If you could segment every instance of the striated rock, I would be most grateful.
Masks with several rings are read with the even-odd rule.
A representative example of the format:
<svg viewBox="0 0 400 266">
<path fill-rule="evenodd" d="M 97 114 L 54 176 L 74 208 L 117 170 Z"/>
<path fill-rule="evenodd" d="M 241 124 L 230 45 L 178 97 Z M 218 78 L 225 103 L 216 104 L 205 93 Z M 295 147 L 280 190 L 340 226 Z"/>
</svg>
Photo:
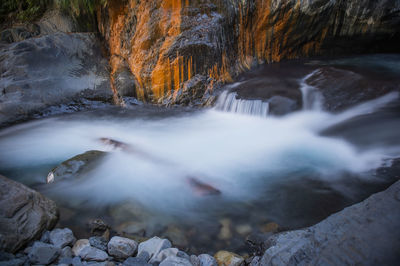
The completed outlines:
<svg viewBox="0 0 400 266">
<path fill-rule="evenodd" d="M 58 219 L 58 211 L 55 203 L 33 190 L 19 183 L 13 181 L 5 177 L 0 175 L 0 250 L 5 250 L 11 252 L 15 252 L 29 242 L 40 237 L 45 230 L 51 230 L 55 225 Z"/>
<path fill-rule="evenodd" d="M 75 156 L 63 162 L 59 165 L 50 171 L 46 179 L 46 183 L 52 183 L 64 179 L 68 179 L 77 177 L 86 171 L 91 169 L 91 166 L 97 162 L 106 155 L 106 152 L 99 151 L 95 150 L 92 150 Z"/>
<path fill-rule="evenodd" d="M 50 243 L 59 248 L 63 248 L 66 246 L 72 245 L 75 243 L 76 239 L 74 236 L 72 231 L 68 228 L 63 228 L 65 229 L 55 229 L 50 232 Z"/>
<path fill-rule="evenodd" d="M 192 265 L 189 260 L 186 260 L 188 259 L 173 256 L 169 256 L 158 265 L 163 266 L 192 266 Z"/>
<path fill-rule="evenodd" d="M 58 33 L 36 38 L 32 38 L 0 47 L 1 58 L 0 63 L 0 100 L 2 108 L 0 115 L 0 126 L 23 119 L 44 116 L 51 114 L 70 112 L 94 108 L 102 102 L 111 102 L 112 94 L 109 88 L 109 74 L 107 68 L 107 61 L 102 57 L 99 43 L 94 34 L 88 33 L 76 33 L 70 34 Z"/>
<path fill-rule="evenodd" d="M 113 256 L 118 259 L 125 259 L 133 255 L 137 249 L 138 245 L 135 241 L 130 239 L 117 236 L 113 236 L 115 237 L 112 237 L 107 246 L 108 246 L 108 251 L 109 255 Z"/>
<path fill-rule="evenodd" d="M 60 253 L 61 249 L 50 244 L 43 243 L 38 241 L 36 241 L 32 247 L 32 248 L 28 255 L 29 259 L 29 261 L 33 264 L 43 264 L 47 265 L 56 260 Z"/>
<path fill-rule="evenodd" d="M 81 240 L 77 240 L 74 245 L 72 249 L 72 252 L 74 256 L 79 256 L 80 251 L 86 247 L 88 247 L 90 246 L 89 241 L 88 239 L 79 239 Z"/>
<path fill-rule="evenodd" d="M 400 221 L 400 181 L 398 181 L 385 191 L 375 194 L 362 202 L 349 207 L 331 216 L 319 223 L 306 229 L 286 232 L 274 235 L 267 240 L 265 244 L 267 248 L 261 259 L 252 262 L 252 265 L 297 265 L 301 264 L 314 265 L 395 265 L 400 259 L 400 233 L 398 229 L 398 221 Z"/>
<path fill-rule="evenodd" d="M 166 239 L 162 239 L 158 237 L 154 237 L 150 239 L 143 242 L 139 244 L 138 249 L 138 258 L 142 253 L 146 253 L 148 254 L 150 259 L 157 256 L 162 250 L 169 248 L 172 246 L 170 241 Z"/>
<path fill-rule="evenodd" d="M 238 266 L 244 263 L 244 258 L 234 253 L 226 251 L 218 251 L 214 256 L 219 266 Z"/>
<path fill-rule="evenodd" d="M 101 250 L 90 246 L 87 246 L 85 247 L 79 251 L 79 257 L 87 261 L 104 261 L 108 259 L 108 254 L 105 252 Z"/>
<path fill-rule="evenodd" d="M 211 256 L 207 254 L 202 254 L 198 256 L 198 258 L 200 261 L 200 266 L 217 266 L 217 262 L 214 257 Z"/>
<path fill-rule="evenodd" d="M 399 16 L 400 0 L 356 0 L 352 1 L 336 0 L 317 0 L 313 1 L 279 0 L 185 1 L 175 0 L 165 1 L 161 0 L 141 1 L 130 0 L 126 1 L 108 1 L 99 12 L 99 30 L 109 46 L 111 73 L 116 73 L 111 83 L 116 94 L 134 89 L 138 99 L 166 104 L 200 104 L 208 100 L 217 84 L 232 80 L 232 77 L 260 63 L 324 54 L 393 50 L 398 51 L 400 39 L 400 21 Z M 294 107 L 292 102 L 286 101 L 286 109 L 276 111 L 281 114 Z M 130 78 L 119 78 L 119 74 Z M 129 68 L 131 75 L 126 73 Z"/>
</svg>

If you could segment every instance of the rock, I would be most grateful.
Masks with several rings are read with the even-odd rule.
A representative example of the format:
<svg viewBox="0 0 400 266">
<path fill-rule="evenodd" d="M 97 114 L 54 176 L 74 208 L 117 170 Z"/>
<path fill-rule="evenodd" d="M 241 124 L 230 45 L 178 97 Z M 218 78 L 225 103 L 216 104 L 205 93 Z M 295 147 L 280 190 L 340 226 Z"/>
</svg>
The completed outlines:
<svg viewBox="0 0 400 266">
<path fill-rule="evenodd" d="M 50 231 L 48 231 L 44 232 L 44 233 L 40 239 L 40 242 L 49 243 L 50 243 Z"/>
<path fill-rule="evenodd" d="M 0 175 L 0 250 L 14 252 L 33 240 L 39 238 L 45 230 L 51 230 L 55 225 L 58 219 L 58 211 L 56 205 L 53 201 L 48 199 L 37 192 L 23 185 Z"/>
<path fill-rule="evenodd" d="M 92 235 L 95 236 L 102 236 L 107 240 L 109 239 L 103 234 L 106 234 L 108 229 L 110 228 L 110 226 L 100 219 L 94 219 L 89 222 L 89 227 Z"/>
<path fill-rule="evenodd" d="M 122 265 L 125 266 L 149 266 L 153 264 L 148 264 L 146 259 L 135 257 L 130 257 L 124 261 Z"/>
<path fill-rule="evenodd" d="M 71 257 L 64 257 L 59 259 L 58 264 L 59 266 L 62 265 L 72 265 L 73 261 L 72 255 Z"/>
<path fill-rule="evenodd" d="M 230 219 L 224 218 L 225 219 L 221 219 L 220 224 L 221 222 L 221 228 L 220 232 L 218 236 L 219 239 L 226 240 L 230 239 L 232 237 L 231 228 L 230 230 L 231 224 L 231 223 Z"/>
<path fill-rule="evenodd" d="M 78 177 L 82 174 L 91 169 L 91 167 L 95 164 L 106 155 L 106 152 L 99 151 L 95 150 L 91 150 L 86 152 L 82 154 L 77 155 L 63 162 L 59 165 L 50 171 L 46 179 L 46 183 L 53 183 L 53 182 L 65 179 L 69 179 Z"/>
<path fill-rule="evenodd" d="M 267 248 L 261 259 L 251 264 L 255 265 L 366 265 L 395 265 L 400 259 L 400 232 L 397 227 L 400 220 L 400 200 L 396 198 L 396 194 L 400 192 L 400 180 L 384 191 L 373 195 L 362 202 L 351 206 L 329 217 L 316 225 L 300 230 L 286 232 L 277 234 L 270 237 L 265 244 Z"/>
<path fill-rule="evenodd" d="M 0 261 L 0 265 L 3 266 L 18 266 L 27 265 L 28 262 L 26 258 L 14 258 L 16 259 L 12 259 L 7 261 Z"/>
<path fill-rule="evenodd" d="M 56 260 L 60 253 L 61 249 L 50 244 L 43 243 L 38 241 L 36 241 L 32 247 L 32 248 L 29 254 L 28 253 L 29 261 L 33 264 L 44 264 L 46 265 L 51 263 Z"/>
<path fill-rule="evenodd" d="M 159 263 L 168 257 L 172 256 L 177 257 L 184 258 L 188 260 L 190 260 L 190 257 L 185 253 L 181 251 L 176 248 L 167 248 L 161 251 L 148 262 L 152 264 L 157 263 Z"/>
<path fill-rule="evenodd" d="M 115 263 L 111 261 L 106 261 L 102 262 L 87 262 L 86 266 L 87 265 L 96 266 L 115 266 Z"/>
<path fill-rule="evenodd" d="M 72 249 L 72 252 L 74 256 L 79 256 L 80 251 L 86 247 L 89 247 L 90 245 L 90 244 L 88 239 L 81 239 L 77 241 L 76 241 Z"/>
<path fill-rule="evenodd" d="M 244 263 L 244 258 L 234 253 L 226 251 L 218 251 L 214 256 L 219 266 L 238 266 Z"/>
<path fill-rule="evenodd" d="M 268 100 L 269 106 L 269 114 L 280 116 L 278 115 L 284 115 L 295 111 L 299 109 L 299 106 L 296 101 L 289 98 L 277 95 L 272 97 Z"/>
<path fill-rule="evenodd" d="M 192 266 L 192 265 L 188 259 L 177 257 L 171 256 L 169 257 L 168 257 L 159 264 L 161 266 L 179 266 L 177 265 L 184 266 Z"/>
<path fill-rule="evenodd" d="M 65 247 L 61 250 L 60 258 L 72 258 L 73 256 L 72 250 L 71 247 L 67 246 Z"/>
<path fill-rule="evenodd" d="M 108 254 L 105 252 L 101 250 L 90 246 L 87 246 L 80 250 L 79 254 L 78 254 L 81 259 L 88 261 L 104 261 L 108 259 Z"/>
<path fill-rule="evenodd" d="M 76 258 L 75 256 L 72 260 L 72 265 L 75 266 L 83 266 L 83 264 L 81 260 L 81 258 L 76 256 Z"/>
<path fill-rule="evenodd" d="M 261 226 L 260 230 L 264 233 L 269 233 L 269 232 L 273 233 L 278 232 L 279 226 L 278 224 L 271 222 L 266 224 L 262 226 Z"/>
<path fill-rule="evenodd" d="M 93 237 L 91 237 L 89 238 L 89 242 L 91 246 L 99 249 L 105 251 L 107 251 L 107 242 L 108 242 L 105 238 L 97 236 Z"/>
<path fill-rule="evenodd" d="M 141 253 L 145 252 L 149 254 L 150 259 L 156 256 L 160 252 L 165 249 L 171 247 L 171 243 L 170 241 L 166 239 L 162 239 L 158 237 L 154 237 L 150 239 L 139 244 L 138 249 L 138 257 Z"/>
<path fill-rule="evenodd" d="M 133 255 L 137 249 L 138 245 L 135 241 L 130 239 L 117 236 L 113 236 L 115 237 L 112 237 L 107 246 L 108 248 L 108 253 L 118 259 L 125 259 Z"/>
<path fill-rule="evenodd" d="M 50 232 L 50 243 L 57 247 L 62 248 L 66 246 L 71 246 L 75 243 L 76 239 L 73 234 L 73 233 L 70 229 L 66 228 L 62 229 L 54 229 L 54 230 Z"/>
<path fill-rule="evenodd" d="M 200 266 L 200 259 L 195 255 L 191 255 L 190 258 L 190 262 L 191 262 L 193 266 Z"/>
<path fill-rule="evenodd" d="M 217 266 L 217 262 L 214 257 L 211 256 L 207 254 L 202 254 L 198 256 L 198 258 L 200 261 L 200 266 Z"/>
<path fill-rule="evenodd" d="M 94 33 L 57 33 L 36 38 L 31 38 L 3 46 L 0 50 L 2 57 L 0 61 L 0 87 L 2 91 L 0 95 L 0 101 L 2 105 L 2 111 L 0 115 L 0 126 L 9 123 L 14 123 L 19 120 L 28 118 L 45 116 L 58 113 L 66 113 L 78 110 L 86 110 L 92 108 L 96 108 L 104 102 L 111 102 L 112 94 L 109 84 L 109 74 L 107 68 L 107 60 L 101 55 L 101 48 Z"/>
<path fill-rule="evenodd" d="M 236 232 L 243 236 L 247 236 L 248 235 L 252 232 L 252 228 L 251 226 L 247 224 L 242 224 L 244 225 L 239 225 L 235 227 Z"/>
</svg>

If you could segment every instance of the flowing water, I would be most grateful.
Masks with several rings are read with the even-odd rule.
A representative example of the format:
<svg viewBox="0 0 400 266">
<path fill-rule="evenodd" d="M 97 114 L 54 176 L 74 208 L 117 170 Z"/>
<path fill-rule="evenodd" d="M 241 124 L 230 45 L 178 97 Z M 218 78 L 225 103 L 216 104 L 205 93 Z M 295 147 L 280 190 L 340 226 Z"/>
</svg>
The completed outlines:
<svg viewBox="0 0 400 266">
<path fill-rule="evenodd" d="M 31 186 L 57 201 L 61 209 L 60 225 L 75 229 L 79 237 L 86 237 L 88 233 L 86 225 L 89 219 L 101 218 L 111 225 L 116 232 L 136 237 L 167 236 L 178 246 L 187 246 L 195 253 L 228 249 L 241 253 L 249 251 L 243 242 L 248 234 L 267 232 L 274 221 L 282 229 L 292 229 L 312 225 L 333 213 L 362 200 L 371 194 L 383 189 L 399 178 L 400 138 L 400 107 L 398 73 L 394 69 L 400 65 L 399 56 L 392 56 L 389 71 L 373 66 L 357 65 L 349 59 L 283 63 L 261 68 L 239 78 L 239 82 L 226 86 L 214 108 L 202 110 L 186 108 L 163 109 L 145 105 L 122 109 L 118 107 L 39 120 L 0 130 L 0 173 Z M 107 156 L 78 178 L 46 184 L 46 175 L 61 162 L 89 150 L 107 151 Z M 301 102 L 291 111 L 279 116 L 273 114 L 271 95 L 240 97 L 253 89 L 266 85 L 262 91 L 293 91 L 291 95 L 286 94 L 283 103 Z M 361 82 L 360 77 L 366 77 L 381 86 L 362 100 L 340 95 L 344 83 L 361 94 L 368 91 L 370 82 Z M 219 190 L 219 195 L 202 195 L 192 183 L 193 179 Z M 98 139 L 106 137 L 122 142 L 131 149 L 114 149 Z M 339 71 L 346 71 L 346 81 L 331 76 Z M 332 88 L 340 88 L 339 92 L 332 92 Z M 347 108 L 343 99 L 350 101 Z M 375 60 L 388 60 L 378 56 Z"/>
</svg>

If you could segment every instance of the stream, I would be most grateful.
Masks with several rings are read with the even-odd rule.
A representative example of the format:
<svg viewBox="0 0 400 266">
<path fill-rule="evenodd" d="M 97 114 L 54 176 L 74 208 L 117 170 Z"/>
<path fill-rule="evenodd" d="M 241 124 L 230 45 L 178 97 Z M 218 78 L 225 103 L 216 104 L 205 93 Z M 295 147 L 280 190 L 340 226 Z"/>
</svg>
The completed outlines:
<svg viewBox="0 0 400 266">
<path fill-rule="evenodd" d="M 262 234 L 277 230 L 297 229 L 315 224 L 332 214 L 364 199 L 373 193 L 383 190 L 400 177 L 400 55 L 370 55 L 332 59 L 320 59 L 289 61 L 260 67 L 238 77 L 237 82 L 224 86 L 213 108 L 203 109 L 184 107 L 165 108 L 141 104 L 122 108 L 116 107 L 56 116 L 32 121 L 0 130 L 0 173 L 34 188 L 57 202 L 61 212 L 59 225 L 73 229 L 78 238 L 89 237 L 88 220 L 100 217 L 117 232 L 140 239 L 154 235 L 169 237 L 176 246 L 187 248 L 193 253 L 212 252 L 222 249 L 244 254 L 250 251 L 244 240 L 250 234 Z M 61 162 L 89 150 L 105 151 L 106 155 L 78 177 L 46 184 L 46 175 Z M 114 148 L 99 140 L 108 137 L 132 147 L 133 152 Z M 218 190 L 219 194 L 205 195 L 189 181 L 194 180 Z"/>
</svg>

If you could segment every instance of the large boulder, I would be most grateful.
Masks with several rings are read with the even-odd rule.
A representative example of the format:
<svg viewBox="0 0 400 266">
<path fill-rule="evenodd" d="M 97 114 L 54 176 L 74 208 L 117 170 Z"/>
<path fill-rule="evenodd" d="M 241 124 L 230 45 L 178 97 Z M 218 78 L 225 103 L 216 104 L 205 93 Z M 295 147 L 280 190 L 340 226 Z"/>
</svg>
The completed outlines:
<svg viewBox="0 0 400 266">
<path fill-rule="evenodd" d="M 256 258 L 251 265 L 396 265 L 400 260 L 400 233 L 398 229 L 400 224 L 400 181 L 398 181 L 385 191 L 373 195 L 362 202 L 349 207 L 331 216 L 319 223 L 309 228 L 277 234 L 269 238 L 265 243 L 267 248 L 262 258 Z"/>
<path fill-rule="evenodd" d="M 98 39 L 91 33 L 57 33 L 35 38 L 30 38 L 22 41 L 0 46 L 0 103 L 2 107 L 0 113 L 0 124 L 12 123 L 18 120 L 57 113 L 68 112 L 90 108 L 100 102 L 109 102 L 113 99 L 109 84 L 109 74 L 107 68 L 107 61 L 102 55 Z"/>
<path fill-rule="evenodd" d="M 5 250 L 11 252 L 15 252 L 29 242 L 40 237 L 46 230 L 50 230 L 54 227 L 58 220 L 58 210 L 54 202 L 35 191 L 21 184 L 0 175 L 0 250 Z"/>
</svg>

